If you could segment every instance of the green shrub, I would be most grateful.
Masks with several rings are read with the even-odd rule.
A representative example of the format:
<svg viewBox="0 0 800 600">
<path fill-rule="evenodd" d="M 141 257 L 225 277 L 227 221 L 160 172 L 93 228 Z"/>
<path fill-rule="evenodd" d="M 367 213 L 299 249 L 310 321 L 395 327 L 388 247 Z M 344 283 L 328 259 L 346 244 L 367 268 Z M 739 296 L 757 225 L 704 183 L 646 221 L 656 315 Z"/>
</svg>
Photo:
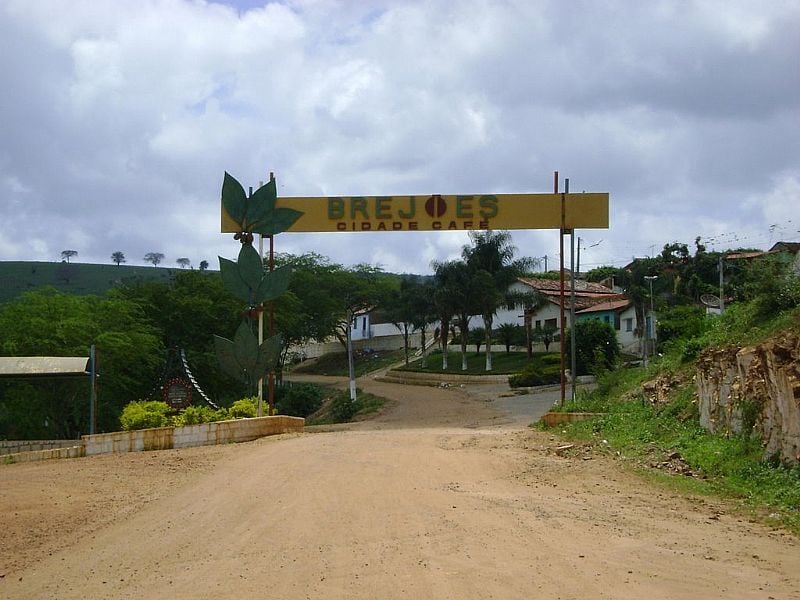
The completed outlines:
<svg viewBox="0 0 800 600">
<path fill-rule="evenodd" d="M 134 401 L 125 406 L 120 416 L 120 424 L 123 430 L 128 431 L 169 426 L 172 423 L 168 414 L 171 410 L 169 406 L 164 402 L 160 401 Z"/>
<path fill-rule="evenodd" d="M 539 362 L 531 362 L 523 368 L 520 373 L 509 378 L 509 384 L 511 388 L 524 387 L 529 387 L 560 383 L 560 357 L 557 365 L 546 365 Z"/>
<path fill-rule="evenodd" d="M 216 410 L 207 406 L 189 406 L 173 418 L 173 425 L 178 426 L 193 425 L 225 420 L 229 419 L 228 411 L 223 408 Z"/>
<path fill-rule="evenodd" d="M 576 369 L 578 375 L 597 374 L 613 369 L 619 357 L 620 351 L 618 342 L 614 330 L 609 324 L 597 319 L 586 319 L 575 322 L 576 353 Z M 566 348 L 567 354 L 570 355 L 571 349 L 571 333 L 567 331 Z"/>
<path fill-rule="evenodd" d="M 358 401 L 354 402 L 350 399 L 349 390 L 338 394 L 332 401 L 330 408 L 330 412 L 335 422 L 347 422 L 351 420 L 359 410 L 359 406 Z"/>
<path fill-rule="evenodd" d="M 257 416 L 257 407 L 258 399 L 255 397 L 248 397 L 235 401 L 228 410 L 229 416 L 232 419 L 249 418 L 253 418 Z"/>
<path fill-rule="evenodd" d="M 292 416 L 305 417 L 315 412 L 322 406 L 324 391 L 318 386 L 311 384 L 295 384 L 290 387 L 283 388 L 279 388 L 276 401 L 277 413 Z"/>
</svg>

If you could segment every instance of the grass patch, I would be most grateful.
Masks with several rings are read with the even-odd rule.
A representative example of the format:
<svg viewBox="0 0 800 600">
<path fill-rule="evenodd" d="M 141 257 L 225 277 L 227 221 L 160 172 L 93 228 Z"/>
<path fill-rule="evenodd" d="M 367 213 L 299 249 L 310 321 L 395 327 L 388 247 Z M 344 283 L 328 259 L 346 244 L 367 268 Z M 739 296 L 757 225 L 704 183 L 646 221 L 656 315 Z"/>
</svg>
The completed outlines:
<svg viewBox="0 0 800 600">
<path fill-rule="evenodd" d="M 349 376 L 347 352 L 337 352 L 323 355 L 307 364 L 301 364 L 291 369 L 293 373 L 313 374 L 331 376 Z M 376 352 L 355 352 L 353 357 L 354 361 L 354 368 L 356 377 L 378 370 L 386 368 L 403 360 L 404 356 L 403 349 L 394 351 Z"/>
<path fill-rule="evenodd" d="M 338 391 L 326 401 L 318 412 L 307 418 L 306 425 L 322 425 L 349 422 L 376 413 L 384 406 L 386 399 L 382 397 L 367 393 L 357 388 L 355 401 L 350 401 L 349 391 Z"/>
<path fill-rule="evenodd" d="M 474 351 L 467 351 L 467 370 L 463 372 L 461 354 L 460 350 L 449 350 L 448 355 L 448 370 L 442 370 L 442 354 L 440 350 L 436 350 L 429 353 L 426 361 L 427 365 L 423 368 L 421 358 L 416 359 L 407 366 L 403 366 L 398 370 L 404 370 L 418 372 L 481 375 L 513 374 L 521 371 L 530 363 L 526 352 L 493 352 L 492 357 L 493 371 L 487 372 L 485 368 L 485 355 L 481 353 L 476 355 Z M 550 356 L 558 357 L 558 353 L 535 353 L 533 361 L 551 360 Z"/>
<path fill-rule="evenodd" d="M 678 389 L 670 403 L 654 407 L 636 392 L 645 376 L 641 369 L 617 371 L 602 377 L 597 391 L 579 394 L 576 402 L 565 405 L 564 410 L 587 412 L 606 412 L 605 417 L 559 426 L 568 438 L 595 442 L 598 447 L 611 449 L 645 469 L 656 467 L 673 474 L 655 477 L 660 480 L 668 479 L 672 485 L 694 493 L 712 494 L 739 500 L 754 513 L 769 516 L 769 520 L 800 535 L 800 467 L 790 468 L 764 460 L 760 440 L 746 435 L 719 436 L 711 433 L 700 427 L 694 391 L 691 385 Z"/>
</svg>

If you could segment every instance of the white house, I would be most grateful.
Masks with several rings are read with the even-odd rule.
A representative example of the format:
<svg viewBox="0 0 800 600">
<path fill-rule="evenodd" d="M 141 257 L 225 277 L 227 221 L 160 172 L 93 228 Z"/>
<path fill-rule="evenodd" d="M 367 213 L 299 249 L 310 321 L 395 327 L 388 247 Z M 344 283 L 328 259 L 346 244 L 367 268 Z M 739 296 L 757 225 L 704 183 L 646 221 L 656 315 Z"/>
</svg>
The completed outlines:
<svg viewBox="0 0 800 600">
<path fill-rule="evenodd" d="M 623 294 L 598 283 L 575 280 L 575 320 L 594 318 L 605 321 L 615 329 L 621 349 L 625 352 L 639 353 L 641 349 L 641 339 L 636 335 L 637 329 L 636 314 L 632 301 Z M 508 323 L 525 326 L 527 316 L 531 329 L 559 329 L 561 306 L 561 282 L 557 280 L 534 278 L 521 278 L 512 286 L 510 291 L 520 293 L 532 293 L 545 298 L 546 302 L 541 306 L 526 310 L 523 304 L 519 304 L 513 308 L 505 308 L 498 311 L 494 324 Z M 565 320 L 567 329 L 571 326 L 570 307 L 571 296 L 570 283 L 568 278 L 565 282 Z"/>
</svg>

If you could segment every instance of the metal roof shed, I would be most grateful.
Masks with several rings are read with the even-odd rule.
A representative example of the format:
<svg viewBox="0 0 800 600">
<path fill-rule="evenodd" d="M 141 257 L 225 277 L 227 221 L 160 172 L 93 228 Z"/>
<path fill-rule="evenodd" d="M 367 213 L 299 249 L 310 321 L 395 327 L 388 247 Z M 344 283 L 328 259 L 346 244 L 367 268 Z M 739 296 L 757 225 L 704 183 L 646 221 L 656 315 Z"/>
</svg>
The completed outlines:
<svg viewBox="0 0 800 600">
<path fill-rule="evenodd" d="M 97 375 L 96 352 L 94 344 L 90 349 L 90 357 L 0 357 L 0 379 L 12 379 L 79 378 L 90 377 L 90 414 L 89 431 L 91 435 L 96 431 L 96 381 Z"/>
<path fill-rule="evenodd" d="M 0 378 L 35 378 L 56 377 L 60 378 L 79 377 L 85 377 L 91 375 L 91 359 L 86 357 L 0 357 Z"/>
</svg>

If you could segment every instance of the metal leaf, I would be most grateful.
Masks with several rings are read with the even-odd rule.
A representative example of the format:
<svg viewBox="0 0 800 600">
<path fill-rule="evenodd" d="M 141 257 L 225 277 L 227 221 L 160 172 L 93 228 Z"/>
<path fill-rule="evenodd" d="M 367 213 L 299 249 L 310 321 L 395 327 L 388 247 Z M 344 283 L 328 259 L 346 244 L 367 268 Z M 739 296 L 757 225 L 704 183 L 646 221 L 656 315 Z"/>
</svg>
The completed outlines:
<svg viewBox="0 0 800 600">
<path fill-rule="evenodd" d="M 256 378 L 262 377 L 270 371 L 274 369 L 279 359 L 282 346 L 282 334 L 277 334 L 263 341 L 260 347 L 258 363 L 256 370 Z"/>
<path fill-rule="evenodd" d="M 262 280 L 264 273 L 263 261 L 257 250 L 251 244 L 243 244 L 238 256 L 238 269 L 239 275 L 243 281 L 254 294 Z"/>
<path fill-rule="evenodd" d="M 260 223 L 267 221 L 274 208 L 277 199 L 276 184 L 274 178 L 255 191 L 249 200 L 246 212 L 246 220 L 251 230 L 255 232 L 254 226 Z"/>
<path fill-rule="evenodd" d="M 278 268 L 271 272 L 267 272 L 264 276 L 255 292 L 255 303 L 262 303 L 276 298 L 285 292 L 288 287 L 292 271 L 291 266 L 288 265 Z"/>
<path fill-rule="evenodd" d="M 248 325 L 244 320 L 238 327 L 233 340 L 233 350 L 234 356 L 239 365 L 252 376 L 257 364 L 259 355 L 259 347 L 257 338 Z"/>
<path fill-rule="evenodd" d="M 243 371 L 234 354 L 234 342 L 220 336 L 214 335 L 214 344 L 217 357 L 223 369 L 229 374 L 235 378 L 246 382 Z"/>
<path fill-rule="evenodd" d="M 286 231 L 305 213 L 289 208 L 276 208 L 267 215 L 265 220 L 252 224 L 252 232 L 264 235 L 275 235 Z"/>
<path fill-rule="evenodd" d="M 232 219 L 241 225 L 245 219 L 247 207 L 247 199 L 244 189 L 240 183 L 233 177 L 229 173 L 225 172 L 222 190 L 222 205 Z"/>
<path fill-rule="evenodd" d="M 221 277 L 224 285 L 229 292 L 249 305 L 251 304 L 253 297 L 253 291 L 241 277 L 238 263 L 219 257 Z"/>
</svg>

